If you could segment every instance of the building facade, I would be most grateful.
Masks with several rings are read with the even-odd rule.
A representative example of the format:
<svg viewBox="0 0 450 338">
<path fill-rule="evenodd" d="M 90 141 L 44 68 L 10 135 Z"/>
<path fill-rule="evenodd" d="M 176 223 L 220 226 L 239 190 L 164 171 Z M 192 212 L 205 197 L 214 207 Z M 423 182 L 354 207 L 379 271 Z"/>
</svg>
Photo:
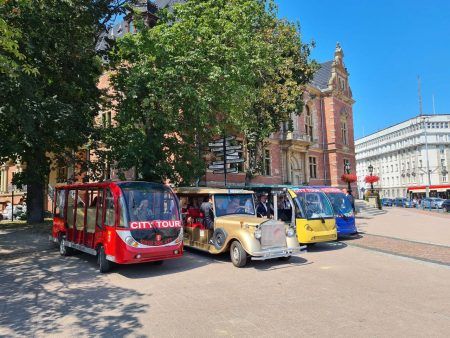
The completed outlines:
<svg viewBox="0 0 450 338">
<path fill-rule="evenodd" d="M 448 177 L 448 167 L 450 159 L 450 115 L 446 114 L 439 115 L 428 115 L 418 116 L 359 139 L 355 141 L 357 166 L 356 171 L 358 178 L 358 190 L 360 194 L 369 187 L 364 182 L 364 178 L 368 173 L 369 164 L 373 166 L 373 174 L 379 176 L 380 180 L 373 186 L 380 191 L 380 196 L 392 198 L 397 197 L 425 196 L 427 185 L 430 185 L 430 195 L 450 198 L 450 185 Z"/>
<path fill-rule="evenodd" d="M 353 113 L 353 106 L 354 102 L 349 82 L 349 74 L 344 63 L 344 52 L 338 43 L 334 53 L 334 59 L 321 64 L 312 81 L 306 88 L 306 92 L 303 97 L 305 104 L 304 110 L 300 115 L 292 114 L 293 131 L 288 131 L 287 125 L 281 126 L 280 131 L 271 135 L 264 153 L 263 166 L 263 173 L 253 178 L 248 185 L 273 184 L 314 185 L 329 185 L 343 188 L 347 186 L 340 179 L 344 172 L 345 164 L 349 162 L 352 174 L 356 169 L 356 164 L 354 148 Z M 245 164 L 239 173 L 228 175 L 228 185 L 245 185 Z M 213 186 L 223 186 L 223 175 L 208 172 L 205 179 L 202 183 Z M 356 184 L 352 187 L 355 191 Z"/>
</svg>

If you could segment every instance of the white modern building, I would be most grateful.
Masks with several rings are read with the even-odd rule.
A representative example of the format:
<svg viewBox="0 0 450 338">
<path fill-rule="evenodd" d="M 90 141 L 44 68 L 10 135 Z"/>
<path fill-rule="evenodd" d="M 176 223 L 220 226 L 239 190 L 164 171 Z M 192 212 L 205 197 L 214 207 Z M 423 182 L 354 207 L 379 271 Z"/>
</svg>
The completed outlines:
<svg viewBox="0 0 450 338">
<path fill-rule="evenodd" d="M 365 190 L 370 189 L 370 185 L 364 182 L 365 175 L 369 175 L 368 166 L 373 165 L 373 174 L 381 178 L 373 187 L 379 191 L 382 197 L 409 197 L 413 194 L 424 197 L 428 186 L 431 196 L 438 196 L 450 198 L 449 168 L 450 158 L 450 114 L 440 114 L 438 115 L 424 115 L 415 117 L 359 139 L 355 141 L 356 163 L 356 173 L 358 177 L 358 189 L 360 197 Z"/>
</svg>

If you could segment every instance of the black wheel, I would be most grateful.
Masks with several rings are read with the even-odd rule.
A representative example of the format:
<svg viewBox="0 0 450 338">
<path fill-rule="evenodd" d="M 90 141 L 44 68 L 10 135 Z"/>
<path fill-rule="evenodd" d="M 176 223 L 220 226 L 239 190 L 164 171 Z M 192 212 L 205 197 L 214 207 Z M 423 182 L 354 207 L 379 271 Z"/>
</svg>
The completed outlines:
<svg viewBox="0 0 450 338">
<path fill-rule="evenodd" d="M 230 254 L 231 260 L 234 266 L 238 267 L 242 267 L 246 265 L 247 261 L 247 254 L 240 243 L 236 239 L 231 245 L 230 250 Z"/>
<path fill-rule="evenodd" d="M 110 271 L 111 267 L 112 267 L 112 263 L 106 259 L 106 256 L 103 245 L 102 247 L 101 245 L 98 250 L 97 258 L 98 262 L 99 270 L 101 273 L 105 273 L 109 271 Z"/>
<path fill-rule="evenodd" d="M 66 246 L 65 243 L 65 235 L 61 235 L 59 239 L 59 252 L 61 256 L 69 256 L 73 254 L 74 253 L 74 249 L 71 248 Z"/>
<path fill-rule="evenodd" d="M 292 256 L 287 256 L 285 257 L 279 257 L 278 260 L 283 261 L 289 261 L 290 260 Z"/>
<path fill-rule="evenodd" d="M 155 261 L 151 263 L 154 265 L 160 266 L 165 262 L 162 260 L 158 260 L 160 261 Z"/>
<path fill-rule="evenodd" d="M 214 246 L 217 250 L 221 250 L 223 247 L 225 243 L 227 236 L 226 232 L 223 229 L 219 228 L 217 229 L 215 229 L 212 238 L 212 242 Z"/>
</svg>

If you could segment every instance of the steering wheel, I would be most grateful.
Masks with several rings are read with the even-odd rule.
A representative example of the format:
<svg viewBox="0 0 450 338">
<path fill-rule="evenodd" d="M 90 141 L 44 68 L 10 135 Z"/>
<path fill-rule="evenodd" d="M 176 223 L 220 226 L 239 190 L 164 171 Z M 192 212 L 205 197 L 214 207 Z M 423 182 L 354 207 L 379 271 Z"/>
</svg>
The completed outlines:
<svg viewBox="0 0 450 338">
<path fill-rule="evenodd" d="M 246 211 L 245 207 L 238 207 L 235 211 L 235 213 L 246 213 Z"/>
</svg>

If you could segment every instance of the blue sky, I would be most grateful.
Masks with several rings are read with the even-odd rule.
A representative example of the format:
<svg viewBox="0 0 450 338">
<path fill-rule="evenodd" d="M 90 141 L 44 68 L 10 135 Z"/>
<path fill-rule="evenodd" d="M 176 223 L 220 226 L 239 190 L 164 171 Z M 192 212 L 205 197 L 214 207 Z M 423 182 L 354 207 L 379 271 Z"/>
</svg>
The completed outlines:
<svg viewBox="0 0 450 338">
<path fill-rule="evenodd" d="M 361 137 L 393 124 L 400 122 L 418 114 L 417 74 L 421 77 L 423 105 L 424 113 L 433 113 L 432 97 L 434 93 L 436 113 L 450 113 L 450 0 L 431 0 L 427 1 L 411 0 L 339 0 L 308 1 L 304 0 L 276 0 L 279 6 L 279 16 L 294 21 L 300 22 L 304 42 L 315 41 L 316 46 L 312 53 L 312 57 L 321 63 L 332 59 L 336 41 L 340 42 L 345 55 L 344 61 L 350 74 L 350 84 L 356 101 L 354 108 L 355 138 Z"/>
</svg>

